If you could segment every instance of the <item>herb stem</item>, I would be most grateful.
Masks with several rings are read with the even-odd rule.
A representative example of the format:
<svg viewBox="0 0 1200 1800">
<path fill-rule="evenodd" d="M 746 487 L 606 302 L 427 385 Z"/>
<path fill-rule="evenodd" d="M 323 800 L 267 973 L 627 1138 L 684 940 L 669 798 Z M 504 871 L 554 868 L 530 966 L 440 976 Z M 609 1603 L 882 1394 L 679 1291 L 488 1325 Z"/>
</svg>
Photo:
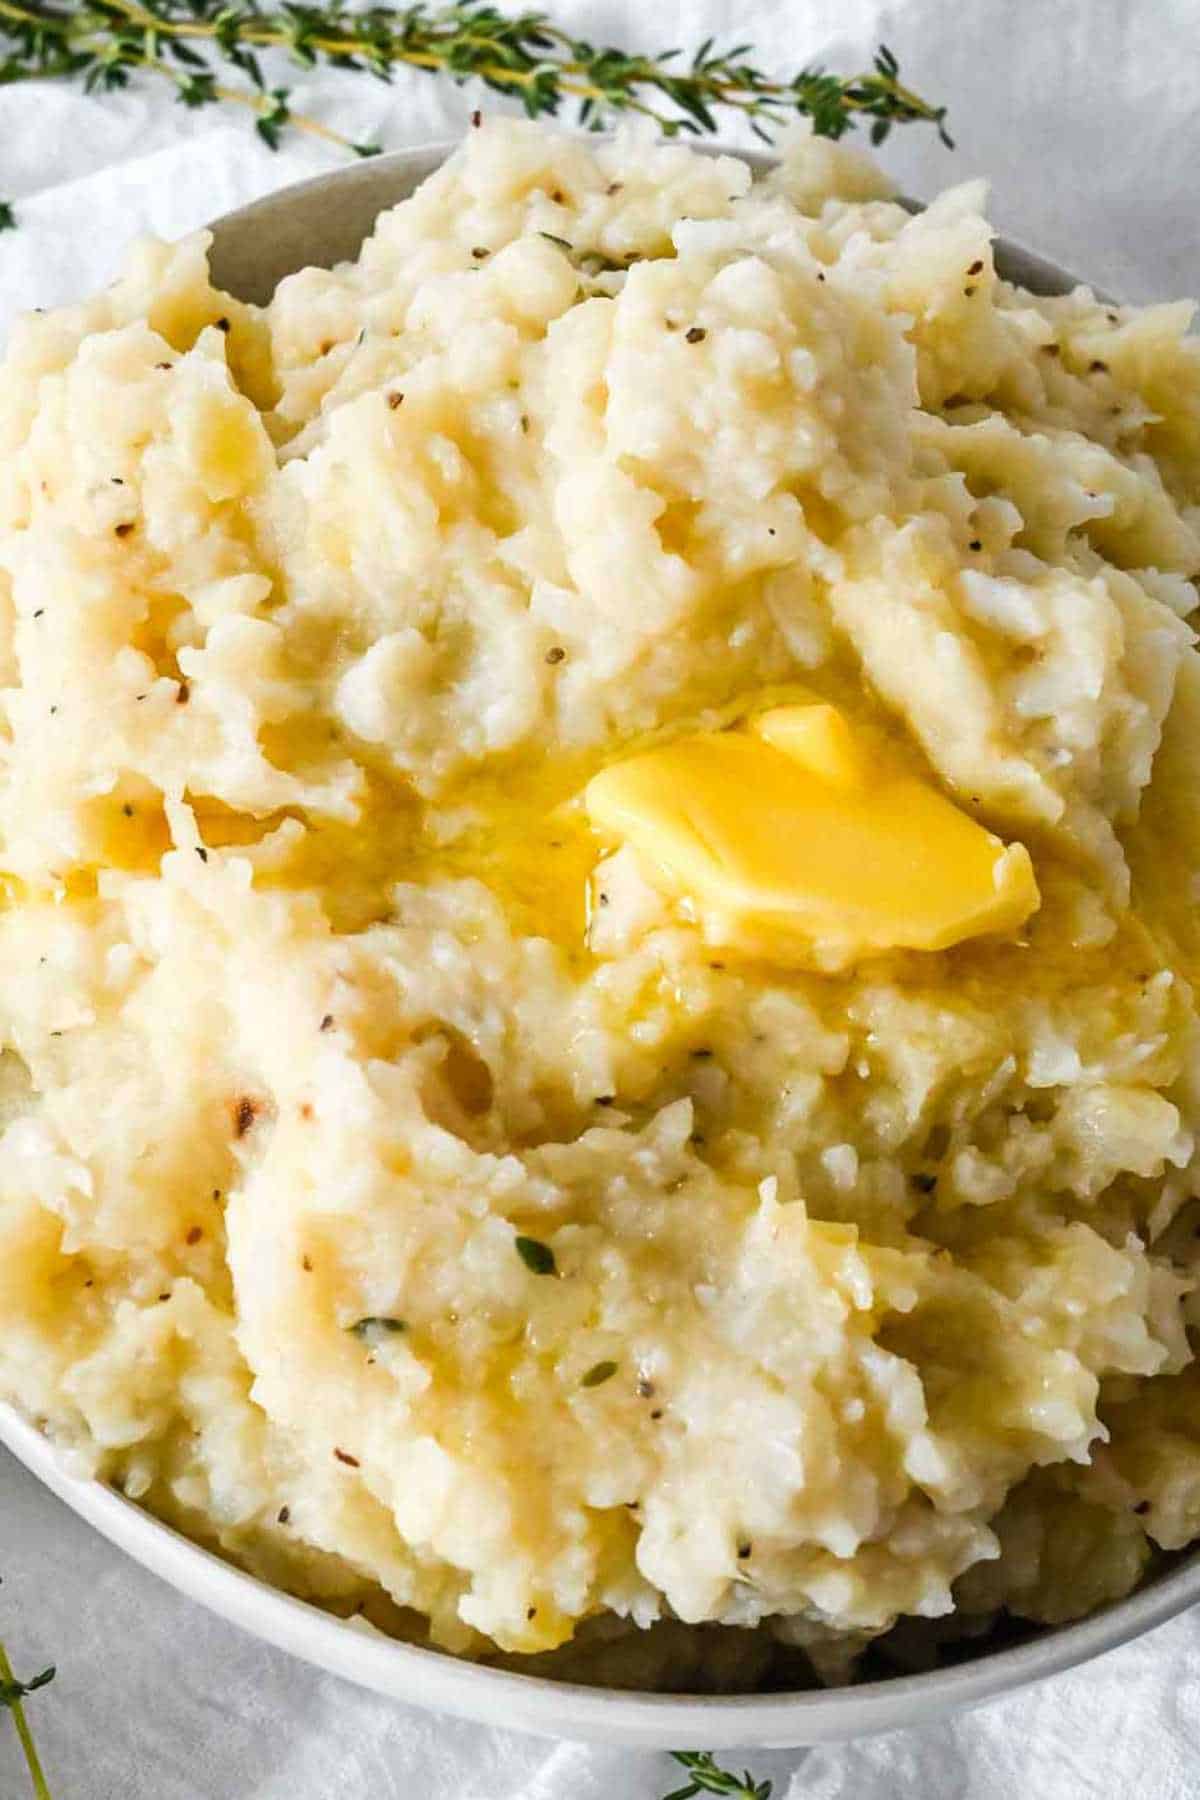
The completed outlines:
<svg viewBox="0 0 1200 1800">
<path fill-rule="evenodd" d="M 14 1697 L 8 1705 L 31 1779 L 35 1800 L 51 1800 L 50 1793 L 31 1732 L 20 1699 Z M 0 1642 L 0 1685 L 14 1690 L 17 1684 L 4 1645 Z"/>
<path fill-rule="evenodd" d="M 870 70 L 844 80 L 811 66 L 787 78 L 772 78 L 751 63 L 748 44 L 716 52 L 710 39 L 686 62 L 677 51 L 633 56 L 573 36 L 538 10 L 505 13 L 489 0 L 447 0 L 441 4 L 347 6 L 337 0 L 10 0 L 0 0 L 0 85 L 40 77 L 79 79 L 88 91 L 125 87 L 139 70 L 171 80 L 181 102 L 191 108 L 228 101 L 254 110 L 258 134 L 274 149 L 285 127 L 295 127 L 341 147 L 369 155 L 377 146 L 354 144 L 330 128 L 292 112 L 287 87 L 269 87 L 257 54 L 277 51 L 305 70 L 321 64 L 360 70 L 390 83 L 398 66 L 444 75 L 460 84 L 472 78 L 519 100 L 527 116 L 555 115 L 565 100 L 578 104 L 580 124 L 599 130 L 622 112 L 650 119 L 668 136 L 714 132 L 719 108 L 743 117 L 765 141 L 792 114 L 808 115 L 817 134 L 837 138 L 862 119 L 878 144 L 897 123 L 930 122 L 948 145 L 943 112 L 900 81 L 897 59 L 881 45 Z M 217 80 L 219 59 L 245 77 L 245 87 Z"/>
<path fill-rule="evenodd" d="M 335 130 L 306 115 L 292 113 L 287 122 L 294 128 L 334 145 L 343 150 L 352 150 L 354 146 L 351 140 Z M 219 84 L 213 89 L 219 100 L 247 107 L 259 116 L 266 116 L 272 110 L 272 103 L 254 93 Z"/>
</svg>

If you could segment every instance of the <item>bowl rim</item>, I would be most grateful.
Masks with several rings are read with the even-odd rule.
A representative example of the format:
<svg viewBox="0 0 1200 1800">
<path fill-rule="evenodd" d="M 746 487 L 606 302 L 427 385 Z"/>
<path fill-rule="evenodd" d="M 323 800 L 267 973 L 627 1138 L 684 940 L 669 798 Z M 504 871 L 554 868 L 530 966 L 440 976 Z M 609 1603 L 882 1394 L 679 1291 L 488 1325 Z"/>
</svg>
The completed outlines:
<svg viewBox="0 0 1200 1800">
<path fill-rule="evenodd" d="M 360 1621 L 344 1620 L 260 1580 L 185 1536 L 100 1481 L 74 1473 L 65 1454 L 12 1407 L 0 1402 L 0 1441 L 45 1487 L 132 1559 L 221 1618 L 317 1667 L 392 1698 L 491 1726 L 655 1750 L 698 1744 L 710 1749 L 783 1748 L 845 1740 L 936 1720 L 1082 1664 L 1172 1619 L 1200 1600 L 1200 1554 L 1119 1601 L 1077 1622 L 1051 1629 L 1027 1641 L 938 1669 L 838 1688 L 741 1695 L 692 1695 L 594 1687 L 480 1665 L 435 1650 L 394 1641 Z"/>
<path fill-rule="evenodd" d="M 1134 1592 L 1079 1621 L 1047 1629 L 1031 1639 L 929 1671 L 843 1687 L 763 1694 L 707 1696 L 594 1687 L 485 1666 L 388 1638 L 360 1620 L 346 1621 L 269 1585 L 170 1527 L 103 1483 L 74 1473 L 67 1455 L 16 1409 L 0 1401 L 0 1442 L 52 1493 L 136 1562 L 229 1622 L 318 1667 L 395 1699 L 482 1723 L 549 1736 L 600 1740 L 650 1750 L 697 1743 L 713 1749 L 790 1747 L 852 1738 L 931 1721 L 1074 1667 L 1168 1621 L 1200 1601 L 1200 1548 Z M 212 223 L 214 280 L 237 291 L 238 273 L 256 270 L 273 233 L 284 257 L 307 241 L 306 261 L 315 261 L 312 233 L 323 226 L 335 238 L 405 197 L 457 147 L 458 140 L 438 140 L 357 163 L 282 188 Z M 996 238 L 997 263 L 1005 277 L 1044 294 L 1070 291 L 1076 279 L 1050 261 L 1006 239 Z M 691 146 L 707 155 L 733 154 L 761 173 L 777 161 L 767 153 L 702 142 Z"/>
<path fill-rule="evenodd" d="M 283 273 L 307 264 L 293 259 L 307 242 L 306 256 L 313 261 L 312 236 L 318 231 L 347 255 L 353 255 L 378 214 L 406 197 L 460 146 L 462 138 L 440 138 L 373 157 L 286 185 L 208 223 L 213 284 L 262 303 Z M 1068 293 L 1081 284 L 1080 278 L 1027 245 L 998 234 L 993 239 L 997 269 L 1005 279 L 1044 295 Z M 685 147 L 706 157 L 734 156 L 761 176 L 778 165 L 779 158 L 766 150 L 725 145 L 719 141 L 688 138 Z M 558 128 L 562 133 L 594 144 L 612 136 Z M 913 214 L 924 210 L 923 203 L 898 193 L 898 202 Z M 1092 290 L 1103 304 L 1116 304 L 1112 295 L 1098 288 Z M 315 266 L 328 267 L 338 258 L 316 255 Z M 264 266 L 272 273 L 268 281 L 259 272 Z"/>
</svg>

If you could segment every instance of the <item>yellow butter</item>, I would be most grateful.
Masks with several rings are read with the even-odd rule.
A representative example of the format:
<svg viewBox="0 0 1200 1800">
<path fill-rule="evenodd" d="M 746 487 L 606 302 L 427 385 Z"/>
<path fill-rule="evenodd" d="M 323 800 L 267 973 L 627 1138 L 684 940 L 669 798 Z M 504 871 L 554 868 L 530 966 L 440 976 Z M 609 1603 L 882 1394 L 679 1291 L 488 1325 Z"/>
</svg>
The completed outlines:
<svg viewBox="0 0 1200 1800">
<path fill-rule="evenodd" d="M 860 785 L 870 776 L 870 759 L 844 715 L 831 704 L 816 701 L 779 707 L 754 717 L 750 727 L 768 743 L 802 764 L 811 773 L 838 787 L 848 788 Z"/>
<path fill-rule="evenodd" d="M 1006 846 L 931 785 L 871 750 L 837 708 L 816 702 L 765 711 L 743 729 L 700 733 L 657 747 L 601 771 L 584 790 L 587 812 L 598 832 L 630 844 L 698 921 L 709 943 L 777 961 L 842 966 L 858 957 L 896 948 L 939 950 L 979 934 L 1016 930 L 1040 903 L 1030 857 L 1022 845 Z"/>
</svg>

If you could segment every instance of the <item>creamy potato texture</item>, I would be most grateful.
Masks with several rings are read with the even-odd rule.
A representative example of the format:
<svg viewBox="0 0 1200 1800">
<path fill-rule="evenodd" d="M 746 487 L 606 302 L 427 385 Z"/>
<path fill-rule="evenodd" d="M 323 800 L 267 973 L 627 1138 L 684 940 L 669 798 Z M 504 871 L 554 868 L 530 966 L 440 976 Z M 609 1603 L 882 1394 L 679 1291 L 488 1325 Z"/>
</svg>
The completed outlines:
<svg viewBox="0 0 1200 1800">
<path fill-rule="evenodd" d="M 0 1089 L 0 1392 L 132 1497 L 287 1589 L 461 1653 L 526 1657 L 644 1685 L 752 1683 L 779 1646 L 831 1673 L 903 1615 L 1066 1619 L 1131 1589 L 1154 1558 L 1200 1535 L 1196 1157 L 1200 667 L 1192 624 L 1200 555 L 1200 364 L 1187 309 L 1034 298 L 999 279 L 976 184 L 910 218 L 864 158 L 802 136 L 758 185 L 742 163 L 628 137 L 603 145 L 501 122 L 485 126 L 410 200 L 383 217 L 355 265 L 294 275 L 261 312 L 210 286 L 203 238 L 140 247 L 111 291 L 15 329 L 0 381 Z M 734 796 L 698 850 L 711 746 Z M 792 822 L 774 844 L 760 810 L 774 794 Z"/>
</svg>

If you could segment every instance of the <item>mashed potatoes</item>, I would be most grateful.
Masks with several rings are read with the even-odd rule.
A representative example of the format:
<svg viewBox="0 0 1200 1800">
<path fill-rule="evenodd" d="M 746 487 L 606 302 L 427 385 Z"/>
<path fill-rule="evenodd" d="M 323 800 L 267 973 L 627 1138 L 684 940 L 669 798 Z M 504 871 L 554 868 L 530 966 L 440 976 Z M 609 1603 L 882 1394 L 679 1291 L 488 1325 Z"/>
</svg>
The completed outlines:
<svg viewBox="0 0 1200 1800">
<path fill-rule="evenodd" d="M 633 138 L 598 145 L 511 123 L 489 125 L 377 229 L 355 265 L 294 275 L 261 312 L 209 285 L 203 238 L 143 246 L 107 294 L 16 328 L 0 383 L 0 856 L 7 902 L 0 914 L 0 1392 L 146 1506 L 291 1591 L 461 1653 L 522 1656 L 593 1638 L 642 1683 L 752 1680 L 754 1645 L 798 1645 L 828 1669 L 905 1614 L 1069 1618 L 1131 1589 L 1154 1555 L 1200 1536 L 1196 1161 L 1200 668 L 1190 624 L 1200 559 L 1200 364 L 1187 309 L 1034 298 L 999 280 L 974 184 L 910 218 L 864 159 L 804 137 L 759 186 L 741 163 Z M 1031 863 L 1039 903 L 1026 924 L 932 951 L 884 950 L 823 969 L 715 946 L 638 845 L 598 837 L 579 797 L 598 772 L 637 746 L 724 725 L 803 686 Z"/>
</svg>

